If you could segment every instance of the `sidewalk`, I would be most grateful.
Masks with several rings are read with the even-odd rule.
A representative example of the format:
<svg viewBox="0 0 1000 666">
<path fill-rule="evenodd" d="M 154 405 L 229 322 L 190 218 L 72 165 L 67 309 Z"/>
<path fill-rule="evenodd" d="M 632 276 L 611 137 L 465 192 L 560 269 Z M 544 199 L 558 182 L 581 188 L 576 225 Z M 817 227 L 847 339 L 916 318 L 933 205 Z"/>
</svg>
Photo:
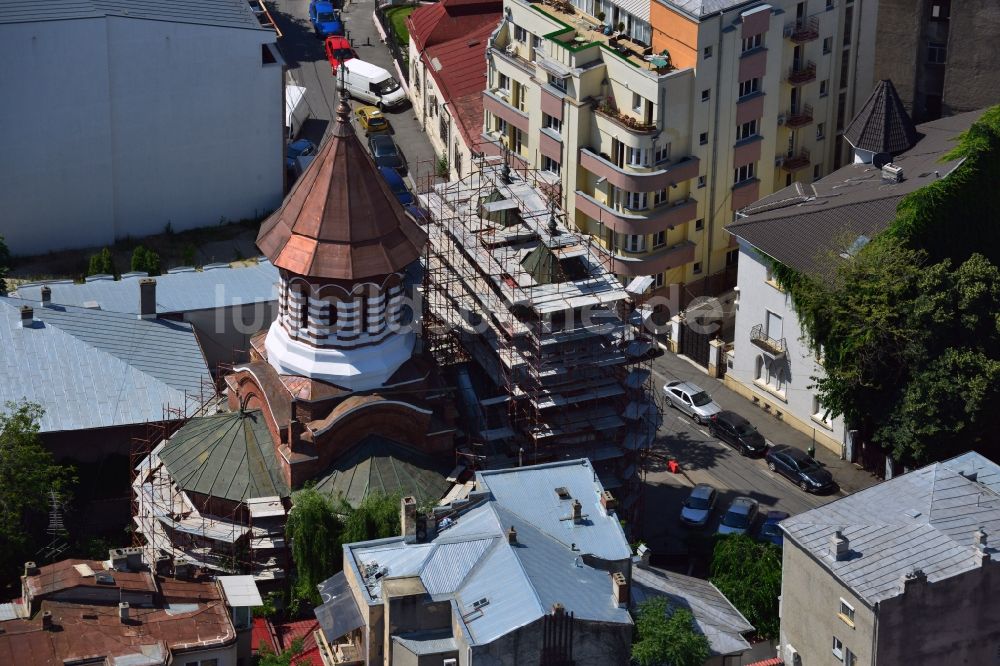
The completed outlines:
<svg viewBox="0 0 1000 666">
<path fill-rule="evenodd" d="M 710 377 L 698 366 L 681 356 L 666 351 L 652 363 L 659 383 L 676 379 L 691 382 L 703 388 L 724 409 L 734 411 L 751 421 L 770 443 L 790 445 L 805 451 L 813 443 L 808 436 L 768 414 L 740 395 L 725 386 L 721 380 Z M 844 494 L 849 494 L 876 484 L 880 481 L 871 474 L 840 458 L 822 446 L 816 446 L 816 459 L 831 472 Z"/>
</svg>

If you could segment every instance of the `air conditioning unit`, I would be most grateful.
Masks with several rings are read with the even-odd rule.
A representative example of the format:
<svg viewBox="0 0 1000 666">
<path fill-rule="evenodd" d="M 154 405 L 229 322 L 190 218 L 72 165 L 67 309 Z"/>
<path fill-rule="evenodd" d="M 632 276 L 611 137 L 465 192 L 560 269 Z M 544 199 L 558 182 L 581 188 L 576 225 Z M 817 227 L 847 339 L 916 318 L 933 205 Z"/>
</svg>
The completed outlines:
<svg viewBox="0 0 1000 666">
<path fill-rule="evenodd" d="M 802 662 L 801 657 L 795 648 L 790 645 L 786 645 L 784 651 L 784 661 L 787 666 L 801 666 Z"/>
<path fill-rule="evenodd" d="M 457 666 L 458 663 L 457 659 L 453 658 L 447 658 L 449 659 L 444 659 L 442 663 L 442 666 Z"/>
<path fill-rule="evenodd" d="M 887 164 L 883 165 L 881 169 L 882 180 L 884 181 L 897 183 L 903 181 L 903 167 L 888 162 Z"/>
<path fill-rule="evenodd" d="M 774 164 L 776 168 L 780 168 L 783 164 L 785 158 L 782 156 L 780 156 L 775 158 Z"/>
<path fill-rule="evenodd" d="M 516 54 L 516 49 L 515 45 L 511 44 L 510 44 L 505 47 L 505 51 L 506 55 L 511 56 L 515 56 Z"/>
<path fill-rule="evenodd" d="M 794 24 L 789 24 L 784 26 L 783 33 L 784 38 L 789 38 L 793 35 Z"/>
<path fill-rule="evenodd" d="M 786 116 L 782 114 L 783 115 L 778 115 L 777 120 L 777 122 L 778 126 L 782 126 L 785 124 L 786 120 Z"/>
</svg>

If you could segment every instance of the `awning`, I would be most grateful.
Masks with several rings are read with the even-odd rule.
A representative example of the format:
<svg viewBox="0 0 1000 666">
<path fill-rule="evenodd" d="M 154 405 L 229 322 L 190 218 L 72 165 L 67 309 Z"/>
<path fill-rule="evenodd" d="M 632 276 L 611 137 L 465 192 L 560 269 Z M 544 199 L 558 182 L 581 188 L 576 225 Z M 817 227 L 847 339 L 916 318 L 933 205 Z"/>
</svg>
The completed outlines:
<svg viewBox="0 0 1000 666">
<path fill-rule="evenodd" d="M 331 643 L 363 625 L 362 615 L 342 571 L 319 585 L 319 590 L 324 603 L 313 611 L 327 641 Z"/>
<path fill-rule="evenodd" d="M 639 276 L 631 281 L 626 288 L 626 290 L 630 295 L 637 296 L 645 293 L 654 282 L 653 276 Z"/>
</svg>

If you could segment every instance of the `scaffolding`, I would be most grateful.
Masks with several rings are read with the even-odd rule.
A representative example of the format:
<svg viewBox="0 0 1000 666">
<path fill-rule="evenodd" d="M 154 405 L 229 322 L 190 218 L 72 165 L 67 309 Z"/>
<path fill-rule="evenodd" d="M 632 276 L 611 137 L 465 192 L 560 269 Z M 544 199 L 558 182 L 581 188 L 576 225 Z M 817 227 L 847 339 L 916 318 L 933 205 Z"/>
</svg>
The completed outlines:
<svg viewBox="0 0 1000 666">
<path fill-rule="evenodd" d="M 605 266 L 591 236 L 575 232 L 558 205 L 558 186 L 545 174 L 528 168 L 512 169 L 507 158 L 479 157 L 476 171 L 454 182 L 440 182 L 419 188 L 429 240 L 425 258 L 424 343 L 442 365 L 471 358 L 496 389 L 493 394 L 479 399 L 480 425 L 474 435 L 484 445 L 490 467 L 532 463 L 582 456 L 590 457 L 604 485 L 621 496 L 620 507 L 631 517 L 637 509 L 640 470 L 660 422 L 661 412 L 653 396 L 650 362 L 656 345 L 641 326 L 631 325 L 636 312 L 626 291 Z M 426 182 L 418 172 L 417 183 Z"/>
</svg>

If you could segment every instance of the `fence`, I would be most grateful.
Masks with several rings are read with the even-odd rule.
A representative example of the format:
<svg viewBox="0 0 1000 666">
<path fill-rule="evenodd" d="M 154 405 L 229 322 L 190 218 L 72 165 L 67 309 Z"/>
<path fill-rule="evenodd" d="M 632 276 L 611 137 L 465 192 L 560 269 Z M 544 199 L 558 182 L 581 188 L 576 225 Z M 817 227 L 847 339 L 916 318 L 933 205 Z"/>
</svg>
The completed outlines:
<svg viewBox="0 0 1000 666">
<path fill-rule="evenodd" d="M 393 58 L 397 63 L 406 84 L 409 85 L 409 73 L 408 44 L 401 45 L 399 39 L 387 12 L 398 7 L 419 6 L 418 4 L 394 4 L 378 5 L 375 11 L 375 16 L 382 28 L 386 36 L 386 44 Z"/>
</svg>

